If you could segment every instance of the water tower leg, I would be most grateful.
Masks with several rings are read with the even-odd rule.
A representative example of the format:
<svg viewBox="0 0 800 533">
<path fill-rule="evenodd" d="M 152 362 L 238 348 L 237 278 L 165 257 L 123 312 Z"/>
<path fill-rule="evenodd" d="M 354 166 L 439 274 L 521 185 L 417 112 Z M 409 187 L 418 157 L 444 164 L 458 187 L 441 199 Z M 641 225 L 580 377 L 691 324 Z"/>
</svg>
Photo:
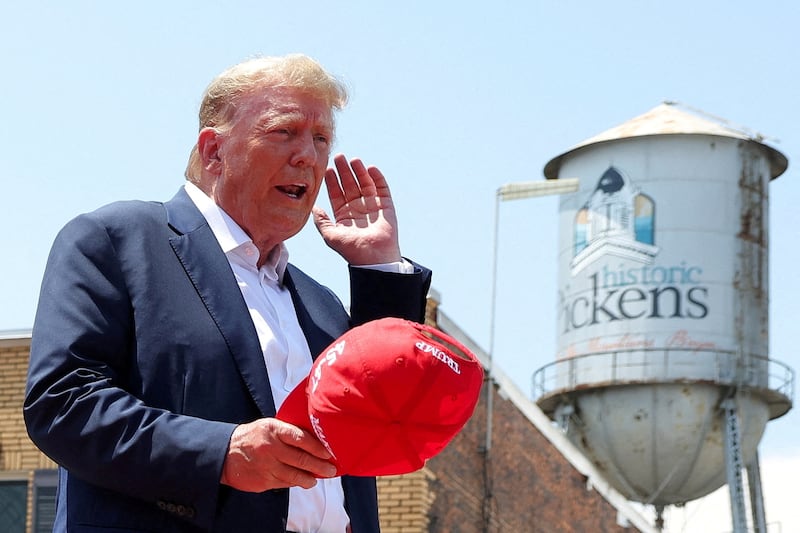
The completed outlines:
<svg viewBox="0 0 800 533">
<path fill-rule="evenodd" d="M 750 490 L 751 509 L 752 509 L 754 529 L 756 533 L 767 533 L 763 496 L 760 472 L 759 457 L 757 450 L 751 463 L 747 465 L 747 469 L 748 483 Z"/>
<path fill-rule="evenodd" d="M 727 481 L 729 488 L 732 517 L 733 533 L 746 533 L 747 529 L 746 512 L 744 496 L 744 486 L 742 472 L 743 468 L 738 413 L 735 395 L 725 399 L 721 404 L 725 423 L 725 457 Z"/>
<path fill-rule="evenodd" d="M 556 409 L 554 414 L 558 427 L 566 434 L 569 430 L 570 421 L 575 412 L 574 408 L 571 404 L 565 403 L 560 403 Z"/>
<path fill-rule="evenodd" d="M 663 515 L 665 507 L 662 505 L 656 505 L 655 508 L 656 514 L 655 523 L 655 527 L 657 531 L 662 532 L 665 524 Z"/>
</svg>

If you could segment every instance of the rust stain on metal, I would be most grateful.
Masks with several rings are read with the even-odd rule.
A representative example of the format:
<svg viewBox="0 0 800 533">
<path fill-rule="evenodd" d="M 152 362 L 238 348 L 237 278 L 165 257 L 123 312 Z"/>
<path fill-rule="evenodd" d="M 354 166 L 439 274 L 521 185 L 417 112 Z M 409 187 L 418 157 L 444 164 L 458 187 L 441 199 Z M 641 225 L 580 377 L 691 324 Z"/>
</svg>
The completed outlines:
<svg viewBox="0 0 800 533">
<path fill-rule="evenodd" d="M 740 143 L 740 151 L 742 158 L 742 166 L 738 185 L 740 191 L 742 203 L 742 209 L 740 217 L 740 230 L 736 236 L 745 241 L 750 242 L 762 247 L 766 247 L 766 223 L 764 214 L 766 195 L 765 187 L 767 178 L 761 175 L 758 168 L 761 157 L 746 143 Z"/>
</svg>

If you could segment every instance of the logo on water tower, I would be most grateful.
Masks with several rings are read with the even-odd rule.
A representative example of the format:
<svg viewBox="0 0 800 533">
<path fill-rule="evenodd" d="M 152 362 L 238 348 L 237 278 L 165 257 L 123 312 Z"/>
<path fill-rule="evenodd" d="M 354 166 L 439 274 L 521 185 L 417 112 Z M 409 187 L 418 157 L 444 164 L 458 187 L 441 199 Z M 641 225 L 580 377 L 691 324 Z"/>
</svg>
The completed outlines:
<svg viewBox="0 0 800 533">
<path fill-rule="evenodd" d="M 571 272 L 573 276 L 601 257 L 607 255 L 612 255 L 650 265 L 660 250 L 655 244 L 655 205 L 652 199 L 641 191 L 630 179 L 626 179 L 616 167 L 610 166 L 601 176 L 595 189 L 587 201 L 576 214 L 574 228 L 574 255 L 570 264 Z"/>
<path fill-rule="evenodd" d="M 649 348 L 663 342 L 666 347 L 712 347 L 714 342 L 703 338 L 691 338 L 684 324 L 675 320 L 703 320 L 710 312 L 710 288 L 703 282 L 703 266 L 684 260 L 667 265 L 657 259 L 664 245 L 656 246 L 655 225 L 655 201 L 616 167 L 610 165 L 599 178 L 595 188 L 575 215 L 573 231 L 573 252 L 569 266 L 571 277 L 563 280 L 559 293 L 560 322 L 562 334 L 584 330 L 591 336 L 586 342 L 573 338 L 565 352 L 566 356 L 591 352 L 618 349 Z M 669 337 L 661 342 L 648 333 L 642 322 L 651 320 L 671 320 Z M 672 249 L 668 255 L 680 257 L 681 251 Z"/>
</svg>

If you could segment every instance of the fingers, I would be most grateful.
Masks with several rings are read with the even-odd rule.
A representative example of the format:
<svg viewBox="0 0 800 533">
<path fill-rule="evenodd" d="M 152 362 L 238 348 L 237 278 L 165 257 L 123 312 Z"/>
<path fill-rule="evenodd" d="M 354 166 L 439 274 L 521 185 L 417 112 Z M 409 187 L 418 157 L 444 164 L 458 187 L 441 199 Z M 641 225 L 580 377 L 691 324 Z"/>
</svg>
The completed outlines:
<svg viewBox="0 0 800 533">
<path fill-rule="evenodd" d="M 331 458 L 331 455 L 318 439 L 312 434 L 302 429 L 287 423 L 280 422 L 281 427 L 276 433 L 277 436 L 286 446 L 279 451 L 287 450 L 291 453 L 286 463 L 298 467 L 315 466 L 324 464 L 327 471 L 327 466 L 332 466 L 327 460 Z M 307 457 L 322 460 L 315 463 L 309 463 Z M 303 468 L 310 471 L 317 471 L 307 468 Z M 335 471 L 328 476 L 335 474 Z M 291 457 L 295 457 L 294 461 Z"/>
<path fill-rule="evenodd" d="M 334 156 L 334 168 L 326 169 L 325 178 L 332 209 L 330 218 L 320 208 L 313 211 L 315 225 L 328 246 L 339 254 L 351 265 L 368 265 L 395 262 L 401 259 L 397 231 L 397 221 L 393 203 L 385 177 L 376 167 L 366 167 L 360 159 L 355 158 L 348 161 L 342 153 Z"/>
<path fill-rule="evenodd" d="M 336 212 L 340 208 L 347 203 L 344 193 L 340 186 L 338 177 L 336 171 L 332 168 L 328 168 L 324 176 L 326 187 L 332 209 Z"/>
<path fill-rule="evenodd" d="M 287 446 L 277 449 L 274 456 L 279 462 L 270 473 L 275 479 L 281 482 L 283 486 L 299 486 L 305 488 L 310 488 L 316 485 L 317 478 L 328 478 L 336 476 L 336 467 L 329 462 L 330 455 L 323 448 L 316 438 L 305 432 L 300 439 L 287 442 Z M 311 443 L 321 446 L 319 450 L 312 451 L 306 445 Z M 321 450 L 325 458 L 319 456 Z M 302 447 L 294 447 L 295 443 Z"/>
<path fill-rule="evenodd" d="M 368 172 L 375 190 L 375 194 L 380 197 L 390 197 L 390 192 L 389 187 L 386 179 L 380 170 L 376 167 L 369 167 Z"/>
<path fill-rule="evenodd" d="M 378 169 L 374 167 L 367 168 L 359 158 L 353 158 L 349 162 L 343 154 L 337 154 L 334 158 L 334 168 L 330 168 L 326 171 L 325 179 L 332 205 L 334 209 L 339 205 L 364 197 L 375 196 L 379 180 L 382 187 L 388 190 L 385 179 Z M 334 204 L 334 198 L 340 203 Z"/>
<path fill-rule="evenodd" d="M 336 476 L 336 468 L 330 461 L 331 456 L 315 436 L 294 426 L 275 419 L 269 418 L 238 426 L 232 434 L 227 455 L 223 467 L 221 482 L 240 490 L 251 492 L 262 492 L 266 490 L 295 486 L 310 488 L 316 484 L 316 479 Z"/>
</svg>

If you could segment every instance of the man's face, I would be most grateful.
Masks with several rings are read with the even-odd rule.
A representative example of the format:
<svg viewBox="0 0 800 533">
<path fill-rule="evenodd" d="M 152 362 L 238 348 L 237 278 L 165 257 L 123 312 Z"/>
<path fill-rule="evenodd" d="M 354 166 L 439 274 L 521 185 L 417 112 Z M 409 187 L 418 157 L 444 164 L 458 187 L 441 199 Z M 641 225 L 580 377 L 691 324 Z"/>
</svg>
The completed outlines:
<svg viewBox="0 0 800 533">
<path fill-rule="evenodd" d="M 257 88 L 239 99 L 230 127 L 218 133 L 217 142 L 220 174 L 211 189 L 211 195 L 219 206 L 241 226 L 264 252 L 299 232 L 306 222 L 317 197 L 328 162 L 333 134 L 332 111 L 326 103 L 297 88 Z"/>
</svg>

